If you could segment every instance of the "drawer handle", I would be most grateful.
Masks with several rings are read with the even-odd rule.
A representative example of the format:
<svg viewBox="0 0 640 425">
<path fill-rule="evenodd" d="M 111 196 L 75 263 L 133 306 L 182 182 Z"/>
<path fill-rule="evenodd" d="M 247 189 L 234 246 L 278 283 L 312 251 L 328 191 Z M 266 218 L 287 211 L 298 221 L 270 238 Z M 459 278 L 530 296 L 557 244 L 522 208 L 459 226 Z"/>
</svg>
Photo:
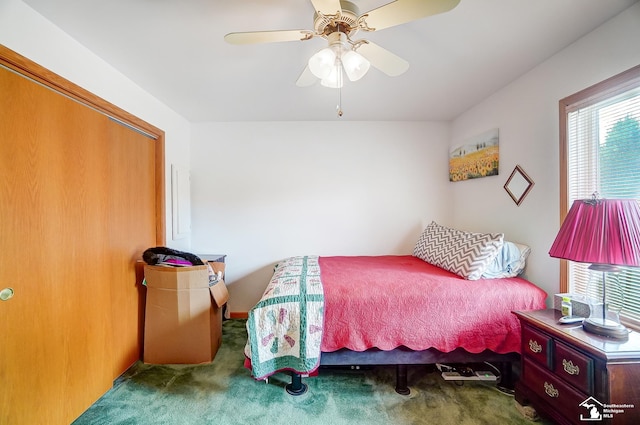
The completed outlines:
<svg viewBox="0 0 640 425">
<path fill-rule="evenodd" d="M 545 381 L 544 383 L 545 393 L 550 397 L 555 398 L 559 397 L 559 391 L 551 384 Z"/>
<path fill-rule="evenodd" d="M 562 364 L 563 364 L 563 368 L 565 372 L 571 375 L 579 375 L 580 371 L 580 370 L 579 366 L 573 364 L 571 360 L 569 360 L 563 359 Z"/>
<path fill-rule="evenodd" d="M 530 338 L 529 345 L 530 350 L 534 353 L 538 353 L 542 352 L 543 347 L 536 341 L 531 339 Z"/>
</svg>

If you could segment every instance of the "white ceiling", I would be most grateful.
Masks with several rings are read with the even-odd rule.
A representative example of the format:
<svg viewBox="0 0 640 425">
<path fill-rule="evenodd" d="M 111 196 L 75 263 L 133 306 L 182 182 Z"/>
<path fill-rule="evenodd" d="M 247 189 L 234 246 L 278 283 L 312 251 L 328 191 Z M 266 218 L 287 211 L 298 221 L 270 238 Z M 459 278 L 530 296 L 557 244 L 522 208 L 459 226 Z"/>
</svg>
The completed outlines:
<svg viewBox="0 0 640 425">
<path fill-rule="evenodd" d="M 30 6 L 158 99 L 190 121 L 261 121 L 336 120 L 337 90 L 316 85 L 301 88 L 294 85 L 309 57 L 327 44 L 321 37 L 306 41 L 250 45 L 229 45 L 222 38 L 228 32 L 290 29 L 313 29 L 313 5 L 307 0 L 23 0 Z M 373 68 L 362 80 L 352 83 L 347 81 L 342 91 L 343 120 L 450 120 L 633 4 L 637 0 L 463 0 L 452 11 L 372 33 L 359 33 L 357 38 L 367 38 L 408 61 L 411 68 L 402 76 L 390 77 Z M 389 2 L 384 0 L 353 0 L 362 13 Z"/>
</svg>

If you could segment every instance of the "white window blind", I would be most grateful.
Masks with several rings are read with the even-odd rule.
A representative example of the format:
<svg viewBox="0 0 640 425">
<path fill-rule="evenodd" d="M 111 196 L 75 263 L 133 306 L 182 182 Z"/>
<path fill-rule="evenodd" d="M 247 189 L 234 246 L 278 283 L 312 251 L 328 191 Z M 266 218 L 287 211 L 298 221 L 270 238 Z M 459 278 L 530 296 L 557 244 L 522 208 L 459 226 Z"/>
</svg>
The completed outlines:
<svg viewBox="0 0 640 425">
<path fill-rule="evenodd" d="M 596 96 L 597 101 L 585 102 L 590 104 L 572 109 L 566 114 L 566 191 L 569 206 L 577 199 L 588 199 L 596 192 L 599 197 L 608 199 L 629 198 L 640 200 L 640 82 L 636 82 L 622 92 L 618 92 L 614 95 L 607 95 L 611 88 Z M 621 319 L 640 326 L 640 269 L 632 268 L 624 268 L 617 276 L 607 275 L 607 279 L 618 279 L 622 294 L 613 292 L 610 302 L 613 309 L 621 308 Z M 586 268 L 590 265 L 568 261 L 568 283 L 570 292 L 600 298 L 601 294 L 603 274 L 596 274 Z"/>
</svg>

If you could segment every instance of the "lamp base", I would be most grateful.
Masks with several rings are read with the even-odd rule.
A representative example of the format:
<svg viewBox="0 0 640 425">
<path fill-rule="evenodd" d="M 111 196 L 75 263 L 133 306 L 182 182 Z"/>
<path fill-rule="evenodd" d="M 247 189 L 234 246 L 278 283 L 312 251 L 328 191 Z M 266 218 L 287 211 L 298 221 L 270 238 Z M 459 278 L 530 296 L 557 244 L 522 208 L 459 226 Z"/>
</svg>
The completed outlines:
<svg viewBox="0 0 640 425">
<path fill-rule="evenodd" d="M 593 319 L 589 318 L 583 321 L 583 329 L 588 332 L 620 340 L 624 340 L 628 339 L 629 332 L 627 328 L 621 324 L 612 320 L 604 319 Z"/>
</svg>

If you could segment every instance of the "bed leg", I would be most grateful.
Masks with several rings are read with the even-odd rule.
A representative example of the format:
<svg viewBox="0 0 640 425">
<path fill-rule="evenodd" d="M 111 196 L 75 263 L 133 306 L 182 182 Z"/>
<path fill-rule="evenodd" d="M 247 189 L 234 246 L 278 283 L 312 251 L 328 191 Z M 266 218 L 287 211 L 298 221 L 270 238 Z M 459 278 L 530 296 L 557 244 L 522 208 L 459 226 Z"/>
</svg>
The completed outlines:
<svg viewBox="0 0 640 425">
<path fill-rule="evenodd" d="M 410 390 L 407 385 L 407 365 L 399 364 L 396 367 L 396 385 L 395 390 L 398 394 L 405 395 L 410 395 Z"/>
<path fill-rule="evenodd" d="M 301 375 L 294 372 L 291 372 L 292 379 L 291 383 L 285 386 L 286 391 L 291 395 L 298 396 L 306 393 L 308 386 L 302 382 Z"/>
</svg>

